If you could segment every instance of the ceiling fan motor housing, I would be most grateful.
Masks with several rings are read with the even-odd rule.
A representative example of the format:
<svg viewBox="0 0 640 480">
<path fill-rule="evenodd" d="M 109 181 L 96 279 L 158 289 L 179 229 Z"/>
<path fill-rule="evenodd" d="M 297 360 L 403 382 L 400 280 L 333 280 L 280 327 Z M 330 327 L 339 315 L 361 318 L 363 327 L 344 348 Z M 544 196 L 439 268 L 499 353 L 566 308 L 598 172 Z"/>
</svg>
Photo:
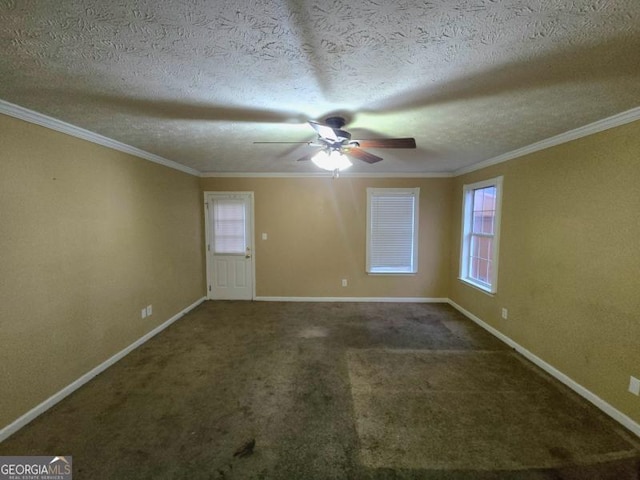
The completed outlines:
<svg viewBox="0 0 640 480">
<path fill-rule="evenodd" d="M 346 123 L 345 119 L 343 117 L 337 116 L 333 116 L 325 119 L 325 124 L 330 127 L 334 129 L 341 129 Z"/>
<path fill-rule="evenodd" d="M 325 119 L 325 125 L 331 128 L 336 136 L 340 145 L 348 142 L 351 138 L 351 134 L 348 132 L 341 129 L 346 123 L 345 118 L 338 116 L 333 116 Z"/>
</svg>

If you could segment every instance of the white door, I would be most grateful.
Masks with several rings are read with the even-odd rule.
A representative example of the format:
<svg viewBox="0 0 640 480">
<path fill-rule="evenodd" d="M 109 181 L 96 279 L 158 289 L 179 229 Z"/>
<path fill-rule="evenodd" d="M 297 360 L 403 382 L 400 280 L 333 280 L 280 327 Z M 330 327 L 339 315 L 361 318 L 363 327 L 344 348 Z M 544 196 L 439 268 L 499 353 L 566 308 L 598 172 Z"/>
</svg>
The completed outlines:
<svg viewBox="0 0 640 480">
<path fill-rule="evenodd" d="M 252 214 L 253 192 L 231 192 L 225 193 L 205 192 L 205 217 L 207 244 L 207 271 L 208 299 L 241 300 L 253 300 L 253 279 L 254 275 L 253 258 L 253 219 Z"/>
</svg>

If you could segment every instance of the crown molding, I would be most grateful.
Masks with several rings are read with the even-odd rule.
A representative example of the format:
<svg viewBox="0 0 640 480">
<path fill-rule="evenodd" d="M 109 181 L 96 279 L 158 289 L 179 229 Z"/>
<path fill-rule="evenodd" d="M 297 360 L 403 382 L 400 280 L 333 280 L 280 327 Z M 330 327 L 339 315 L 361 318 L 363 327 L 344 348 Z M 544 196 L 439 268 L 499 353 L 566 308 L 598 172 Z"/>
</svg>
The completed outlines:
<svg viewBox="0 0 640 480">
<path fill-rule="evenodd" d="M 449 178 L 454 176 L 452 172 L 423 172 L 419 173 L 415 172 L 411 173 L 393 172 L 381 173 L 383 172 L 369 173 L 364 172 L 362 173 L 341 173 L 340 177 L 361 178 Z"/>
<path fill-rule="evenodd" d="M 232 178 L 325 178 L 333 176 L 331 172 L 308 172 L 304 173 L 280 172 L 202 172 L 174 161 L 65 122 L 0 99 L 0 113 L 38 125 L 147 160 L 188 174 L 205 178 L 227 177 Z M 511 160 L 542 150 L 626 124 L 640 119 L 640 106 L 618 114 L 520 148 L 451 172 L 426 172 L 418 173 L 386 172 L 364 173 L 341 173 L 339 177 L 352 178 L 448 178 L 458 176 Z"/>
<path fill-rule="evenodd" d="M 199 175 L 204 178 L 294 178 L 332 178 L 332 172 L 321 171 L 323 172 L 292 173 L 294 172 L 264 172 L 260 173 L 242 172 L 203 172 Z M 386 173 L 379 173 L 340 173 L 338 178 L 449 178 L 455 176 L 450 172 L 418 173 L 404 173 L 400 172 Z"/>
<path fill-rule="evenodd" d="M 331 177 L 331 173 L 327 172 L 318 172 L 316 173 L 312 172 L 306 173 L 278 172 L 205 172 L 201 172 L 199 177 L 206 178 L 277 178 L 310 177 L 324 178 Z"/>
<path fill-rule="evenodd" d="M 0 99 L 0 113 L 16 118 L 91 142 L 103 146 L 119 151 L 195 176 L 199 176 L 201 172 L 173 161 L 93 132 L 65 122 L 8 102 Z"/>
<path fill-rule="evenodd" d="M 458 176 L 497 164 L 521 157 L 525 155 L 565 143 L 609 129 L 624 125 L 640 119 L 640 107 L 637 107 L 618 114 L 560 134 L 529 145 L 460 169 L 453 172 L 453 176 Z"/>
</svg>

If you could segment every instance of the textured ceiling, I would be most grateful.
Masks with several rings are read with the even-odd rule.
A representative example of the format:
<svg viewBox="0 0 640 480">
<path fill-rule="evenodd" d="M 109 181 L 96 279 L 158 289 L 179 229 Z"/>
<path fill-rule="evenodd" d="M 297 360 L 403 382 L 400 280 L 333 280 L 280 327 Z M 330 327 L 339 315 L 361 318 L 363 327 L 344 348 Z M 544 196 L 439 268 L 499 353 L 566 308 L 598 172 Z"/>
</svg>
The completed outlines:
<svg viewBox="0 0 640 480">
<path fill-rule="evenodd" d="M 454 171 L 640 105 L 640 0 L 631 0 L 200 0 L 146 1 L 118 0 L 0 0 L 0 98 L 70 123 L 205 172 L 314 172 L 312 163 L 295 161 L 312 147 L 301 145 L 253 145 L 253 141 L 302 141 L 315 137 L 306 119 L 323 120 L 330 112 L 344 112 L 350 121 L 346 129 L 359 138 L 414 136 L 418 150 L 370 150 L 386 160 L 372 166 L 358 161 L 351 171 L 373 173 L 417 173 Z"/>
</svg>

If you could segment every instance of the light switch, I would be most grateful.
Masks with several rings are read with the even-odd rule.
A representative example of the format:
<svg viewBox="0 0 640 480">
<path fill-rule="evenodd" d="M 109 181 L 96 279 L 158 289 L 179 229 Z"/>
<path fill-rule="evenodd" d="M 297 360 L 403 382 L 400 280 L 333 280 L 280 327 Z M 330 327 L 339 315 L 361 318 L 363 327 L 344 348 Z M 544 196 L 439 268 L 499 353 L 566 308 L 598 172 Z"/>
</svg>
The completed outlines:
<svg viewBox="0 0 640 480">
<path fill-rule="evenodd" d="M 632 376 L 630 378 L 629 388 L 629 392 L 635 395 L 640 396 L 640 381 L 639 379 Z"/>
<path fill-rule="evenodd" d="M 268 237 L 267 233 L 262 233 L 262 240 L 267 240 L 268 238 Z"/>
</svg>

